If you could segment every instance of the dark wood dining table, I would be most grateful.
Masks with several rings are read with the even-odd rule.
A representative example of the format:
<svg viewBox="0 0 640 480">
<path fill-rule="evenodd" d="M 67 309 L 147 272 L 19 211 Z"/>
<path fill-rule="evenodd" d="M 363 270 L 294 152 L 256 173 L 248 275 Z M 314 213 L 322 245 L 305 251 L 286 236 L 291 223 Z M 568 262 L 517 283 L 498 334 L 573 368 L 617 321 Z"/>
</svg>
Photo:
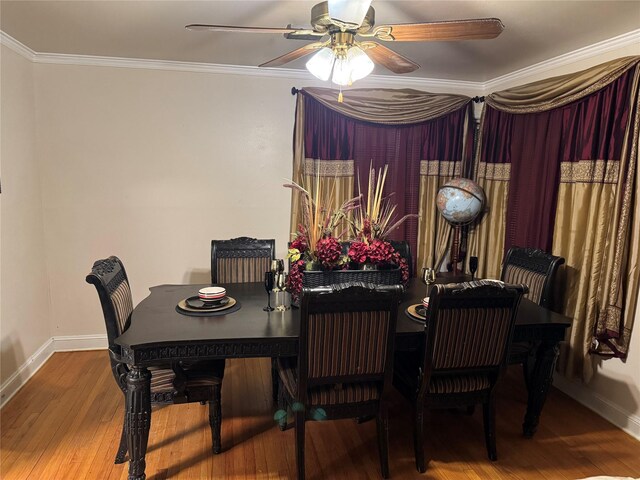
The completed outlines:
<svg viewBox="0 0 640 480">
<path fill-rule="evenodd" d="M 205 285 L 161 285 L 150 288 L 150 295 L 134 308 L 130 326 L 115 342 L 122 348 L 118 359 L 130 366 L 125 397 L 125 421 L 130 449 L 129 480 L 141 480 L 145 478 L 145 456 L 151 418 L 149 378 L 145 371 L 149 366 L 164 365 L 173 362 L 231 358 L 296 356 L 297 352 L 300 314 L 298 309 L 267 312 L 263 311 L 267 299 L 263 283 L 226 284 L 228 295 L 240 302 L 241 308 L 233 313 L 215 316 L 186 316 L 175 310 L 178 302 L 197 293 Z M 523 424 L 523 434 L 529 438 L 535 433 L 544 403 L 551 384 L 560 341 L 564 339 L 565 329 L 571 325 L 571 319 L 543 308 L 524 298 L 518 310 L 513 342 L 534 342 L 536 348 L 534 352 L 535 362 L 529 378 L 528 402 Z M 396 350 L 408 351 L 420 349 L 424 342 L 424 324 L 409 317 L 405 312 L 407 306 L 420 302 L 425 293 L 425 285 L 415 278 L 410 281 L 400 308 L 396 331 Z"/>
</svg>

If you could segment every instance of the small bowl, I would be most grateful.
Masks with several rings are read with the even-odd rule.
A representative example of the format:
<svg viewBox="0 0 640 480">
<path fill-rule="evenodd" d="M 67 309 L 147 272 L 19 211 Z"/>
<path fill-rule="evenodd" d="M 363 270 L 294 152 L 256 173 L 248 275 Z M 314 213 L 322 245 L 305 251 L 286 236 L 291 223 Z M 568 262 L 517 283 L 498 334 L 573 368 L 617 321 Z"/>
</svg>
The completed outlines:
<svg viewBox="0 0 640 480">
<path fill-rule="evenodd" d="M 215 300 L 220 300 L 226 296 L 226 289 L 223 287 L 214 286 L 212 287 L 206 287 L 199 290 L 198 295 L 200 299 L 206 302 L 217 301 Z"/>
</svg>

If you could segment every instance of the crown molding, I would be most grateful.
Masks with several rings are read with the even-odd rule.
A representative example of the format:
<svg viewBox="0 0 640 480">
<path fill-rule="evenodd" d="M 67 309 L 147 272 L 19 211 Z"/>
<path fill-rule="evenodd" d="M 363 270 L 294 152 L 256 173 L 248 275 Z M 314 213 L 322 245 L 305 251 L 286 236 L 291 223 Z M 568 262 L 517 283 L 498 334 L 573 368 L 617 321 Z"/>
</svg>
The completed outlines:
<svg viewBox="0 0 640 480">
<path fill-rule="evenodd" d="M 527 82 L 528 77 L 556 69 L 579 61 L 588 59 L 611 51 L 630 46 L 636 46 L 640 45 L 640 28 L 633 31 L 599 42 L 535 64 L 495 78 L 484 83 L 483 88 L 485 95 L 513 85 L 522 84 Z"/>
<path fill-rule="evenodd" d="M 33 59 L 34 63 L 88 66 L 143 69 L 230 75 L 254 76 L 266 78 L 283 78 L 289 80 L 310 82 L 315 80 L 306 70 L 281 68 L 263 68 L 252 66 L 245 66 L 157 60 L 65 54 L 37 53 Z M 481 92 L 482 84 L 477 82 L 411 77 L 400 77 L 388 75 L 371 75 L 358 82 L 358 87 L 375 86 L 386 86 L 448 89 Z M 320 85 L 326 85 L 323 81 Z"/>
<path fill-rule="evenodd" d="M 5 46 L 16 53 L 31 61 L 34 61 L 37 55 L 36 52 L 4 32 L 0 30 L 0 44 Z"/>
<path fill-rule="evenodd" d="M 520 83 L 526 83 L 528 77 L 542 73 L 624 47 L 640 45 L 640 29 L 632 31 L 515 71 L 484 82 L 384 75 L 371 75 L 357 83 L 359 87 L 410 87 L 422 89 L 464 93 L 468 95 L 485 95 L 503 88 Z M 68 65 L 126 68 L 189 72 L 228 75 L 254 76 L 266 78 L 282 78 L 296 81 L 316 83 L 315 78 L 311 78 L 307 71 L 282 68 L 261 68 L 253 66 L 244 66 L 158 60 L 49 53 L 36 52 L 4 32 L 0 31 L 0 43 L 34 63 Z"/>
</svg>

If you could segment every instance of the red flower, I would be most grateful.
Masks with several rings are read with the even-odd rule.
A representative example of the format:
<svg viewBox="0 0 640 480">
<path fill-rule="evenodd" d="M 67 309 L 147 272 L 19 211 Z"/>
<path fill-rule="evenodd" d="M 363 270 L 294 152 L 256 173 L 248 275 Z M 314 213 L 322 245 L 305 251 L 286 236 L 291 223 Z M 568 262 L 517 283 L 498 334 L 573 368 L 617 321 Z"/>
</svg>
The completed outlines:
<svg viewBox="0 0 640 480">
<path fill-rule="evenodd" d="M 364 243 L 359 241 L 355 241 L 351 243 L 348 254 L 350 261 L 360 264 L 367 262 L 369 247 Z"/>
<path fill-rule="evenodd" d="M 305 252 L 307 250 L 308 246 L 306 237 L 302 235 L 298 235 L 291 243 L 291 244 L 290 248 L 295 249 L 296 249 L 301 253 Z"/>
<path fill-rule="evenodd" d="M 363 222 L 362 229 L 358 234 L 358 238 L 362 240 L 362 241 L 366 240 L 370 241 L 371 239 L 371 224 L 370 219 L 366 218 Z"/>
<path fill-rule="evenodd" d="M 340 243 L 334 237 L 325 237 L 317 241 L 316 248 L 316 256 L 324 268 L 333 268 L 339 260 L 342 250 Z"/>
<path fill-rule="evenodd" d="M 299 260 L 292 263 L 290 269 L 289 274 L 287 278 L 287 283 L 286 288 L 291 294 L 294 300 L 298 299 L 302 289 L 303 285 L 303 273 L 305 269 L 305 260 Z"/>
<path fill-rule="evenodd" d="M 369 245 L 369 260 L 376 265 L 382 265 L 387 264 L 392 262 L 392 258 L 394 251 L 394 249 L 390 243 L 388 242 L 376 239 Z"/>
<path fill-rule="evenodd" d="M 302 225 L 298 225 L 298 226 L 295 238 L 291 243 L 290 249 L 297 249 L 301 253 L 305 252 L 308 248 L 308 244 L 307 237 L 305 229 Z"/>
</svg>

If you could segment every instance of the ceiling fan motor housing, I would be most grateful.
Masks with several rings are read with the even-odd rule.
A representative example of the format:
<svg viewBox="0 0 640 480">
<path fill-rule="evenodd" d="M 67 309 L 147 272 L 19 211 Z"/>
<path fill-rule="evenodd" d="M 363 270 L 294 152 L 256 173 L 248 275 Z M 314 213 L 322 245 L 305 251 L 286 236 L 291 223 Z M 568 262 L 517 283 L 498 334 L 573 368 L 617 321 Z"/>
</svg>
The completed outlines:
<svg viewBox="0 0 640 480">
<path fill-rule="evenodd" d="M 360 26 L 356 29 L 350 28 L 346 24 L 340 25 L 340 23 L 330 17 L 328 7 L 328 2 L 324 1 L 314 6 L 311 11 L 311 19 L 310 23 L 315 31 L 320 32 L 330 33 L 342 31 L 348 31 L 354 33 L 364 33 L 370 30 L 375 24 L 375 11 L 373 7 L 370 6 Z"/>
</svg>

